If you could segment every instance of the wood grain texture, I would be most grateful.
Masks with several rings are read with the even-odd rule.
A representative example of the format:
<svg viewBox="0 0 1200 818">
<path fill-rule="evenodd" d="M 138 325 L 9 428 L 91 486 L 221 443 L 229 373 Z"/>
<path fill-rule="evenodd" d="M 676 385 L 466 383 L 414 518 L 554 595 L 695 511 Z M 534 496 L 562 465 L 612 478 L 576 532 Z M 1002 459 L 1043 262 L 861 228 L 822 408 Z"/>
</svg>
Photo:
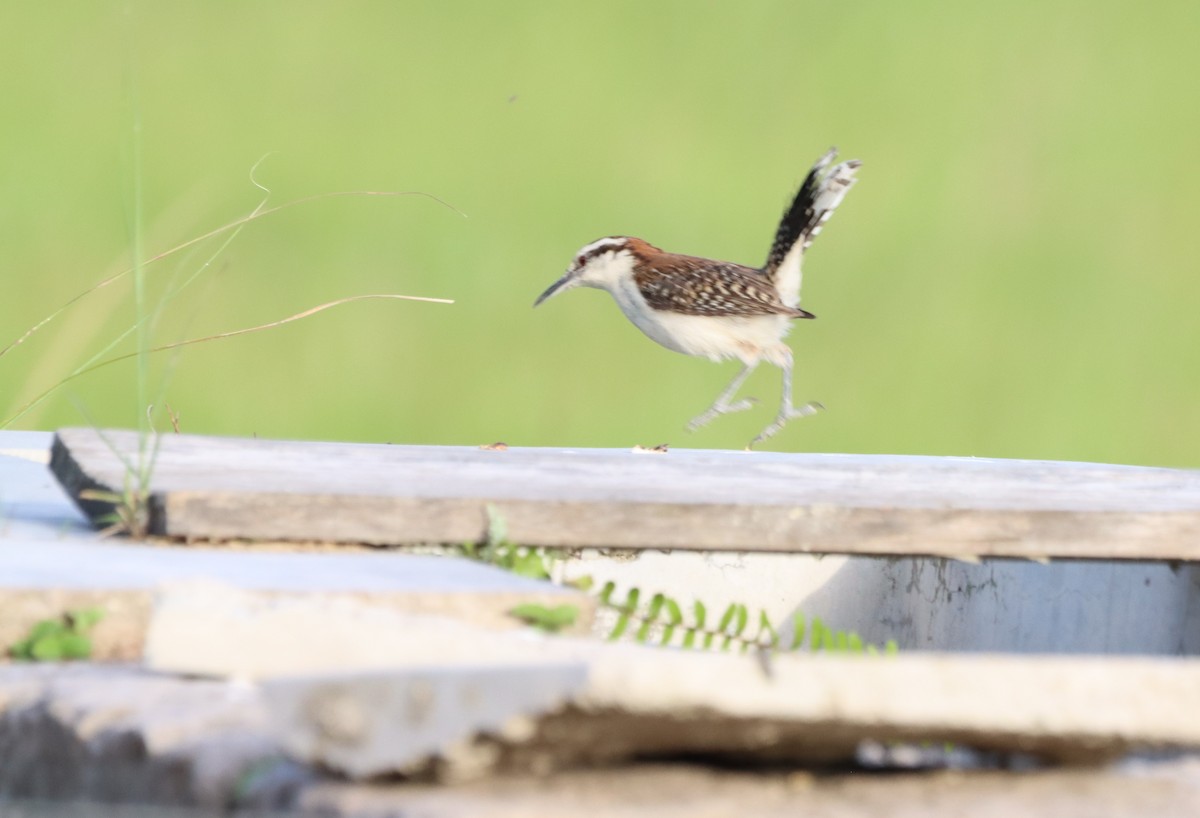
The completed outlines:
<svg viewBox="0 0 1200 818">
<path fill-rule="evenodd" d="M 616 450 L 508 448 L 505 452 L 456 447 L 332 443 L 163 435 L 150 482 L 153 533 L 175 537 L 321 540 L 386 544 L 480 541 L 486 534 L 489 504 L 504 518 L 510 539 L 526 545 L 668 548 L 1046 558 L 1200 559 L 1200 471 L 1079 463 L 936 457 L 675 450 L 659 455 Z M 67 428 L 56 433 L 50 467 L 74 499 L 86 487 L 119 490 L 125 483 L 124 464 L 138 446 L 134 432 Z M 100 502 L 79 503 L 92 518 L 108 509 Z"/>
</svg>

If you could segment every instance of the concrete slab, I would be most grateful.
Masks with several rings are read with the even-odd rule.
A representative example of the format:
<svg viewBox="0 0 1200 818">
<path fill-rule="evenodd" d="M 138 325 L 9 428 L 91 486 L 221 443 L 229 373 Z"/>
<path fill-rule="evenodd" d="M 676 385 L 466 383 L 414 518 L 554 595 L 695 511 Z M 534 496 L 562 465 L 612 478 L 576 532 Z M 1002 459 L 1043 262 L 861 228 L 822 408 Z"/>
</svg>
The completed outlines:
<svg viewBox="0 0 1200 818">
<path fill-rule="evenodd" d="M 95 606 L 107 613 L 93 634 L 95 659 L 132 660 L 140 658 L 154 597 L 159 590 L 174 583 L 205 580 L 270 597 L 308 595 L 367 601 L 387 609 L 445 614 L 493 627 L 517 627 L 506 611 L 523 602 L 561 603 L 575 592 L 467 560 L 420 555 L 362 551 L 297 553 L 192 547 L 100 538 L 48 471 L 50 433 L 0 433 L 0 494 L 0 651 L 24 636 L 36 620 L 59 617 L 66 611 Z M 588 621 L 591 605 L 580 598 L 581 621 Z"/>
<path fill-rule="evenodd" d="M 211 675 L 251 679 L 276 678 L 267 695 L 278 721 L 289 724 L 293 756 L 320 763 L 358 777 L 425 769 L 432 757 L 454 755 L 458 769 L 485 764 L 470 747 L 471 739 L 484 732 L 512 735 L 532 730 L 528 719 L 559 708 L 584 689 L 587 674 L 584 662 L 548 653 L 546 640 L 528 631 L 507 637 L 446 618 L 407 614 L 360 602 L 307 597 L 270 600 L 206 583 L 173 589 L 161 596 L 150 627 L 144 656 L 148 667 L 166 672 Z M 347 673 L 373 670 L 377 673 L 347 677 Z M 294 634 L 303 634 L 302 647 L 297 645 Z"/>
<path fill-rule="evenodd" d="M 489 505 L 504 518 L 512 540 L 530 546 L 608 547 L 1053 558 L 1200 559 L 1200 472 L 1097 464 L 955 458 L 676 450 L 656 456 L 624 451 L 400 446 L 163 435 L 151 480 L 150 523 L 153 532 L 174 537 L 322 540 L 387 544 L 481 541 L 487 529 Z M 88 489 L 120 487 L 125 479 L 124 458 L 139 448 L 134 432 L 60 429 L 52 453 L 52 469 L 75 498 Z M 93 516 L 109 510 L 104 503 L 83 501 Z"/>
<path fill-rule="evenodd" d="M 1111 549 L 1090 538 L 1084 545 L 1122 557 L 1118 560 L 972 558 L 843 554 L 808 554 L 814 543 L 805 540 L 791 553 L 680 548 L 668 552 L 647 548 L 583 550 L 560 564 L 558 578 L 614 579 L 620 587 L 667 593 L 686 604 L 697 598 L 716 609 L 734 601 L 765 610 L 777 624 L 794 615 L 815 616 L 840 629 L 854 630 L 874 644 L 894 638 L 902 649 L 1175 655 L 1200 654 L 1200 568 L 1190 562 L 1131 559 L 1124 542 Z M 216 490 L 205 483 L 220 460 L 234 452 L 264 488 L 273 480 L 298 481 L 299 498 L 327 477 L 359 500 L 374 480 L 383 494 L 408 485 L 416 502 L 434 502 L 427 493 L 465 494 L 459 500 L 477 501 L 490 479 L 498 508 L 513 537 L 542 536 L 508 515 L 508 491 L 527 492 L 537 489 L 505 482 L 529 478 L 538 463 L 565 485 L 567 479 L 600 479 L 617 465 L 669 482 L 684 479 L 678 472 L 719 456 L 733 483 L 799 478 L 799 505 L 791 510 L 803 517 L 802 503 L 833 500 L 804 488 L 805 468 L 824 473 L 865 504 L 915 502 L 933 489 L 894 483 L 909 468 L 916 477 L 938 467 L 936 459 L 904 458 L 875 461 L 824 455 L 810 463 L 801 456 L 690 452 L 672 452 L 679 462 L 664 468 L 661 457 L 614 452 L 481 451 L 422 447 L 369 447 L 192 438 L 164 467 L 161 478 L 167 493 Z M 1103 509 L 1108 502 L 1122 508 L 1165 509 L 1164 502 L 1187 505 L 1193 473 L 1080 464 L 1046 464 L 948 459 L 940 467 L 992 492 L 978 502 L 1002 506 L 1028 494 L 1004 495 L 1025 480 L 1047 492 L 1052 506 Z M 648 521 L 622 513 L 605 518 L 628 536 Z M 469 484 L 467 488 L 438 487 L 438 468 L 449 469 Z M 421 526 L 466 518 L 445 508 L 425 514 Z M 467 537 L 481 537 L 487 514 L 475 508 Z M 341 474 L 321 459 L 343 460 L 351 472 Z M 868 483 L 884 494 L 877 502 L 863 494 Z M 976 547 L 968 537 L 958 556 L 967 557 Z M 555 504 L 552 487 L 545 486 L 545 503 Z M 344 516 L 356 526 L 362 515 L 347 512 Z M 649 524 L 663 523 L 651 509 Z M 265 498 L 267 509 L 279 499 Z"/>
<path fill-rule="evenodd" d="M 979 750 L 1033 755 L 1060 762 L 1094 763 L 1140 749 L 1200 749 L 1200 664 L 1145 660 L 1113 661 L 917 655 L 875 660 L 825 657 L 781 657 L 771 660 L 768 673 L 754 658 L 601 645 L 577 652 L 572 658 L 587 658 L 587 686 L 564 707 L 519 723 L 520 730 L 483 733 L 466 742 L 456 734 L 427 759 L 434 770 L 452 780 L 487 772 L 542 772 L 569 767 L 617 764 L 639 758 L 719 757 L 739 762 L 799 765 L 852 763 L 861 742 L 948 742 Z M 345 773 L 411 771 L 418 766 L 404 737 L 409 717 L 402 714 L 416 689 L 436 678 L 453 684 L 455 673 L 398 667 L 393 673 L 310 680 L 269 680 L 264 683 L 275 724 L 285 746 L 301 756 Z M 389 702 L 379 720 L 363 723 L 354 743 L 317 742 L 323 728 L 308 704 L 329 697 L 367 713 L 374 703 Z"/>
<path fill-rule="evenodd" d="M 1191 758 L 1090 768 L 1013 773 L 990 771 L 875 775 L 817 775 L 801 770 L 715 768 L 699 764 L 649 763 L 530 776 L 508 775 L 449 786 L 389 781 L 351 783 L 281 758 L 274 738 L 264 727 L 264 697 L 252 687 L 222 682 L 161 677 L 132 668 L 79 666 L 0 667 L 0 797 L 7 813 L 35 816 L 160 815 L 169 808 L 194 807 L 209 815 L 264 810 L 339 818 L 381 818 L 403 814 L 442 818 L 492 818 L 676 816 L 813 816 L 819 818 L 1008 818 L 1014 814 L 1034 818 L 1189 818 L 1200 813 L 1200 760 Z"/>
<path fill-rule="evenodd" d="M 440 699 L 427 692 L 426 728 L 444 740 L 432 757 L 452 777 L 486 765 L 522 770 L 623 761 L 634 757 L 718 754 L 801 763 L 850 761 L 861 741 L 948 741 L 989 750 L 1032 753 L 1075 761 L 1115 756 L 1132 749 L 1200 748 L 1200 661 L 1182 660 L 915 654 L 881 658 L 797 654 L 745 655 L 682 651 L 540 635 L 532 632 L 491 632 L 455 623 L 349 606 L 293 601 L 280 605 L 194 591 L 164 602 L 152 630 L 149 659 L 158 670 L 263 678 L 276 726 L 286 746 L 302 757 L 353 774 L 411 771 L 419 763 L 406 736 L 415 689 L 429 691 L 437 679 L 450 691 L 467 686 L 488 690 L 486 668 L 494 672 L 497 713 L 531 705 L 513 694 L 509 670 L 522 670 L 526 685 L 544 677 L 547 688 L 562 693 L 568 666 L 586 667 L 586 685 L 574 691 L 566 705 L 540 715 L 516 733 L 480 737 L 463 745 L 463 719 L 432 705 Z M 342 711 L 379 716 L 357 718 L 353 742 L 317 741 L 329 731 L 310 703 L 336 698 Z M 279 675 L 298 672 L 325 676 L 303 679 Z"/>
<path fill-rule="evenodd" d="M 250 771 L 279 758 L 279 746 L 265 726 L 265 712 L 256 689 L 231 683 L 159 677 L 130 667 L 85 665 L 0 665 L 0 798 L 96 799 L 224 808 Z M 294 778 L 302 779 L 309 774 L 295 767 Z"/>
<path fill-rule="evenodd" d="M 495 771 L 506 742 L 525 742 L 536 730 L 537 719 L 562 709 L 586 687 L 587 670 L 583 662 L 541 663 L 440 667 L 323 678 L 273 680 L 266 685 L 266 699 L 275 725 L 289 725 L 283 741 L 293 758 L 335 770 L 355 779 L 394 774 L 425 775 L 436 769 L 440 780 L 477 778 Z M 480 736 L 496 737 L 497 743 L 479 742 Z"/>
<path fill-rule="evenodd" d="M 47 467 L 53 434 L 38 432 L 0 432 L 0 539 L 38 540 L 77 537 L 88 540 L 94 539 L 91 525 L 66 494 Z"/>
<path fill-rule="evenodd" d="M 561 587 L 525 579 L 502 570 L 463 559 L 390 553 L 290 553 L 168 547 L 127 543 L 24 540 L 0 537 L 0 645 L 9 645 L 21 638 L 34 622 L 80 608 L 101 607 L 107 614 L 94 631 L 94 659 L 134 660 L 140 657 L 153 601 L 160 590 L 175 584 L 200 580 L 221 583 L 268 598 L 304 596 L 327 601 L 355 600 L 392 610 L 441 614 L 500 629 L 519 626 L 506 612 L 526 602 L 556 605 L 573 599 L 581 610 L 580 622 L 589 622 L 592 605 L 585 595 Z"/>
<path fill-rule="evenodd" d="M 174 678 L 129 667 L 0 665 L 0 797 L 106 800 L 210 807 L 284 807 L 349 818 L 416 812 L 430 816 L 675 814 L 863 816 L 1022 815 L 1039 816 L 1194 815 L 1200 813 L 1200 762 L 1012 775 L 983 774 L 827 779 L 800 772 L 732 773 L 676 766 L 582 771 L 524 778 L 563 765 L 615 762 L 644 754 L 722 754 L 738 762 L 849 759 L 862 736 L 885 741 L 938 740 L 1075 761 L 1095 760 L 1131 749 L 1197 747 L 1200 683 L 1195 661 L 1076 658 L 908 655 L 886 660 L 698 655 L 513 633 L 484 633 L 410 617 L 398 631 L 421 639 L 377 642 L 372 674 L 268 681 L 277 696 L 240 682 Z M 155 595 L 165 582 L 207 578 L 225 582 L 262 609 L 277 611 L 310 596 L 328 621 L 283 618 L 262 631 L 227 604 L 186 614 L 190 628 L 163 634 L 193 672 L 249 667 L 209 650 L 222 642 L 275 663 L 269 672 L 319 669 L 320 641 L 340 633 L 368 656 L 369 640 L 346 637 L 340 626 L 364 629 L 363 619 L 341 619 L 337 611 L 366 604 L 385 628 L 405 611 L 376 603 L 397 586 L 418 596 L 428 582 L 441 582 L 442 598 L 491 582 L 499 594 L 512 576 L 429 556 L 410 562 L 391 554 L 289 554 L 122 544 L 98 540 L 45 475 L 36 435 L 19 441 L 0 435 L 0 576 L 0 629 L 95 599 L 132 608 L 105 621 L 141 621 L 132 646 L 103 655 L 138 655 Z M 928 568 L 869 579 L 851 561 L 820 563 L 826 569 L 802 606 L 894 595 L 900 585 L 939 604 L 971 593 L 1017 607 L 1016 586 L 1037 580 L 1037 564 L 926 562 Z M 287 743 L 297 755 L 354 770 L 345 739 L 376 740 L 369 768 L 419 769 L 418 752 L 436 744 L 424 771 L 452 780 L 504 769 L 511 774 L 454 787 L 345 784 L 280 756 Z M 503 686 L 481 734 L 465 739 L 439 717 L 428 722 L 430 744 L 416 748 L 406 727 L 432 688 L 470 700 L 496 680 Z M 553 707 L 553 696 L 517 701 L 555 666 L 565 686 L 581 662 L 588 667 L 586 685 L 567 706 Z M 1171 590 L 1172 567 L 1147 565 L 1150 597 Z M 754 579 L 714 553 L 718 573 L 751 591 Z M 320 594 L 321 576 L 344 578 L 344 596 Z M 1068 628 L 1087 611 L 1067 606 L 1050 628 Z M 1076 590 L 1040 585 L 1029 593 L 1069 598 Z M 1048 625 L 1026 598 L 1026 629 Z M 328 557 L 377 557 L 348 569 Z M 537 718 L 505 718 L 523 707 L 544 713 Z M 258 640 L 272 635 L 282 651 L 274 656 Z M 465 565 L 463 575 L 441 573 L 445 565 Z M 671 568 L 660 564 L 653 574 L 669 581 Z M 1091 584 L 1112 585 L 1102 574 L 1091 574 Z M 404 655 L 403 667 L 378 673 Z M 35 577 L 54 585 L 23 586 Z M 1001 588 L 988 587 L 987 569 Z"/>
<path fill-rule="evenodd" d="M 159 594 L 146 639 L 144 662 L 148 668 L 168 673 L 255 679 L 404 668 L 489 667 L 497 669 L 581 663 L 554 653 L 546 639 L 530 630 L 514 629 L 515 619 L 504 632 L 480 626 L 477 617 L 446 617 L 432 604 L 419 612 L 369 598 L 312 594 L 268 597 L 211 581 L 172 585 Z M 554 602 L 581 606 L 581 631 L 586 631 L 591 601 L 584 595 L 561 590 Z M 534 588 L 525 598 L 546 601 L 542 583 L 527 583 Z"/>
<path fill-rule="evenodd" d="M 938 557 L 884 557 L 833 555 L 586 549 L 556 564 L 555 575 L 560 582 L 589 576 L 597 583 L 615 581 L 619 601 L 626 589 L 638 587 L 644 599 L 656 592 L 676 598 L 686 613 L 696 598 L 716 612 L 735 602 L 765 611 L 773 623 L 786 623 L 793 616 L 818 617 L 835 628 L 855 631 L 873 645 L 894 639 L 902 650 L 1092 654 L 1194 655 L 1200 652 L 1200 564 L 1133 560 L 1057 560 L 1050 562 L 985 558 L 973 563 Z M 601 614 L 596 623 L 598 634 L 610 631 L 615 614 Z"/>
<path fill-rule="evenodd" d="M 576 713 L 564 713 L 552 732 L 549 718 L 543 724 L 554 736 L 590 734 L 569 725 L 598 721 L 622 742 L 659 741 L 670 734 L 664 725 L 685 725 L 692 752 L 722 752 L 722 747 L 757 747 L 764 757 L 839 760 L 857 740 L 953 742 L 964 746 L 1008 752 L 1027 752 L 1061 760 L 1078 761 L 1106 757 L 1133 749 L 1200 748 L 1200 662 L 1195 660 L 1074 657 L 1023 657 L 1007 655 L 907 654 L 887 658 L 787 655 L 765 661 L 760 657 L 662 651 L 622 646 L 593 656 L 588 693 L 575 700 Z M 595 758 L 595 748 L 606 745 L 592 733 L 592 746 L 578 748 L 585 758 Z M 731 720 L 741 726 L 715 742 L 712 736 Z M 622 735 L 616 711 L 631 719 Z M 561 741 L 554 750 L 570 755 Z"/>
<path fill-rule="evenodd" d="M 0 456 L 16 457 L 44 464 L 49 463 L 49 451 L 53 441 L 53 433 L 41 431 L 24 431 L 0 430 Z"/>
<path fill-rule="evenodd" d="M 573 593 L 567 589 L 532 580 L 472 560 L 390 552 L 311 552 L 259 551 L 146 544 L 121 540 L 40 543 L 36 548 L 20 541 L 0 537 L 0 588 L 155 589 L 167 583 L 196 579 L 209 579 L 248 590 L 306 593 L 334 592 L 377 593 L 548 593 L 561 597 Z"/>
</svg>

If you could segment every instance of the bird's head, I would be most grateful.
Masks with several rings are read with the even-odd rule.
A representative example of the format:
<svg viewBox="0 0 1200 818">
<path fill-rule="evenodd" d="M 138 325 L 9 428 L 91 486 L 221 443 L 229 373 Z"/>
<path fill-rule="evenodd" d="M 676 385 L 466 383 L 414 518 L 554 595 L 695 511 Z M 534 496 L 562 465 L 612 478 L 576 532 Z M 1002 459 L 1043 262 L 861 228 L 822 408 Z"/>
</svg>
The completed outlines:
<svg viewBox="0 0 1200 818">
<path fill-rule="evenodd" d="M 612 290 L 621 279 L 631 277 L 639 260 L 652 247 L 640 239 L 622 236 L 613 236 L 596 240 L 579 249 L 565 273 L 539 296 L 533 305 L 536 307 L 557 293 L 581 286 Z"/>
</svg>

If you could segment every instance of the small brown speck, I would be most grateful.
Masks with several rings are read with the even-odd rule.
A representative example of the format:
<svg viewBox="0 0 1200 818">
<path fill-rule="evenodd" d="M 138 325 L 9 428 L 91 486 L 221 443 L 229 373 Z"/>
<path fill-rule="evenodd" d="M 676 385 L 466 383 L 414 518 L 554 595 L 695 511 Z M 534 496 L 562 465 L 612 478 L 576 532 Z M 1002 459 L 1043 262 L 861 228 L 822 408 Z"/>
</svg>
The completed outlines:
<svg viewBox="0 0 1200 818">
<path fill-rule="evenodd" d="M 480 450 L 491 451 L 506 451 L 508 448 L 508 444 L 498 441 L 493 443 L 479 446 Z"/>
<path fill-rule="evenodd" d="M 668 452 L 670 444 L 664 443 L 657 446 L 649 447 L 644 447 L 640 445 L 635 445 L 632 450 L 633 453 L 647 453 L 664 454 Z"/>
</svg>

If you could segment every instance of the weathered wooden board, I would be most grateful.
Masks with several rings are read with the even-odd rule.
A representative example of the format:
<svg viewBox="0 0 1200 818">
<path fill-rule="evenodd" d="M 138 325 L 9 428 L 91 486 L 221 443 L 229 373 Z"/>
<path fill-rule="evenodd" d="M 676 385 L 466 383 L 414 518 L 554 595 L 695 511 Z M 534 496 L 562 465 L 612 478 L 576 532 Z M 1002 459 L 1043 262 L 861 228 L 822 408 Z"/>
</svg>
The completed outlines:
<svg viewBox="0 0 1200 818">
<path fill-rule="evenodd" d="M 486 535 L 489 506 L 504 520 L 510 539 L 526 545 L 715 549 L 925 555 L 1200 560 L 1200 471 L 1079 463 L 909 456 L 761 453 L 687 450 L 652 455 L 625 450 L 511 449 L 306 442 L 163 435 L 149 484 L 152 532 L 175 537 L 346 541 L 385 544 L 479 541 Z M 87 488 L 122 489 L 139 441 L 134 432 L 68 428 L 57 433 L 52 452 L 52 470 L 74 498 Z M 108 510 L 103 503 L 79 503 L 93 518 Z"/>
</svg>

